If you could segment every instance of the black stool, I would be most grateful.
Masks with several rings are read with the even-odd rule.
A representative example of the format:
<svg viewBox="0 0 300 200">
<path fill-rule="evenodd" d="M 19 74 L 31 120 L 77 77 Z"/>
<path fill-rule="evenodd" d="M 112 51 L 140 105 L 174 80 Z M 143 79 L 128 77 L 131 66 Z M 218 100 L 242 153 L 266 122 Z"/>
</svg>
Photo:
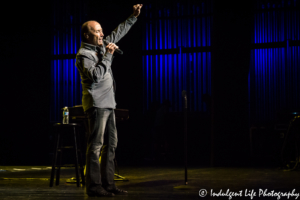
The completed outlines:
<svg viewBox="0 0 300 200">
<path fill-rule="evenodd" d="M 50 180 L 50 187 L 54 186 L 53 185 L 55 172 L 56 172 L 56 185 L 59 185 L 60 173 L 60 168 L 63 166 L 70 166 L 75 167 L 77 184 L 77 187 L 80 187 L 79 170 L 81 175 L 82 184 L 85 185 L 85 180 L 83 170 L 83 165 L 81 152 L 80 143 L 76 142 L 79 135 L 78 133 L 81 126 L 78 124 L 74 123 L 66 124 L 57 123 L 53 125 L 56 130 L 55 131 L 56 135 L 55 140 L 54 153 L 53 158 L 51 175 Z M 63 149 L 70 149 L 68 148 L 73 148 L 75 152 L 75 165 L 61 165 L 61 161 Z M 61 135 L 65 135 L 67 133 L 72 131 L 73 133 L 74 138 L 73 143 L 74 146 L 63 146 L 62 141 L 63 143 L 63 136 L 61 139 Z M 59 154 L 60 152 L 59 158 L 59 162 L 57 163 L 58 152 Z M 78 164 L 79 163 L 80 167 L 79 169 Z M 78 161 L 79 158 L 79 162 Z"/>
</svg>

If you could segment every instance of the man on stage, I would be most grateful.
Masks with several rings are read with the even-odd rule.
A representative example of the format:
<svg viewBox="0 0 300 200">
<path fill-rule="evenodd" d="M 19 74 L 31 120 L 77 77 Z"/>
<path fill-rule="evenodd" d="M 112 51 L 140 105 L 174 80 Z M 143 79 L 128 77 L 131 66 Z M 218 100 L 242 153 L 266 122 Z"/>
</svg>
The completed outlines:
<svg viewBox="0 0 300 200">
<path fill-rule="evenodd" d="M 87 138 L 86 163 L 86 193 L 90 196 L 114 196 L 114 194 L 127 194 L 127 192 L 116 187 L 114 181 L 114 174 L 115 170 L 114 165 L 115 150 L 117 146 L 117 134 L 114 110 L 116 106 L 115 97 L 115 83 L 111 67 L 114 52 L 119 48 L 115 45 L 129 30 L 136 21 L 142 7 L 142 4 L 133 5 L 133 14 L 122 23 L 109 35 L 105 39 L 110 43 L 104 46 L 103 41 L 104 36 L 101 25 L 95 21 L 91 21 L 85 22 L 82 26 L 81 34 L 82 40 L 81 46 L 76 56 L 76 66 L 80 74 L 83 92 L 82 102 L 84 110 L 88 117 L 89 130 L 89 134 Z M 99 162 L 100 151 L 102 147 L 101 164 Z M 107 139 L 107 144 L 103 146 L 104 142 L 104 134 Z"/>
</svg>

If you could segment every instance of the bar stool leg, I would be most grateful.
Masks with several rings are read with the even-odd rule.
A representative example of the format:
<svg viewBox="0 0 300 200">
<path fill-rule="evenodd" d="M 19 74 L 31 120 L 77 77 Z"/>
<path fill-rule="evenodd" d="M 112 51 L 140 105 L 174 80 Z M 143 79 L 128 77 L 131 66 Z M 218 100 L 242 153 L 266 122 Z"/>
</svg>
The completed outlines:
<svg viewBox="0 0 300 200">
<path fill-rule="evenodd" d="M 76 129 L 74 126 L 74 139 L 75 155 L 75 165 L 76 175 L 76 179 L 77 187 L 80 187 L 80 182 L 78 170 L 78 151 L 77 144 L 76 133 Z"/>
<path fill-rule="evenodd" d="M 60 137 L 60 133 L 58 133 L 58 137 L 57 142 L 58 140 L 57 150 L 59 153 L 59 159 L 58 166 L 56 172 L 56 185 L 59 185 L 60 179 L 60 170 L 61 166 L 62 154 L 62 150 L 61 146 L 62 140 Z"/>
<path fill-rule="evenodd" d="M 56 170 L 57 152 L 58 152 L 58 133 L 56 128 L 55 140 L 54 151 L 52 163 L 52 167 L 50 181 L 50 187 L 54 186 L 53 185 L 55 172 Z"/>
<path fill-rule="evenodd" d="M 81 177 L 82 181 L 82 185 L 85 185 L 84 169 L 83 166 L 82 151 L 82 149 L 81 144 L 80 142 L 78 143 L 79 149 L 79 153 L 80 151 L 79 156 L 79 163 L 80 167 L 79 170 Z M 79 134 L 78 131 L 76 132 L 77 138 L 79 138 Z"/>
</svg>

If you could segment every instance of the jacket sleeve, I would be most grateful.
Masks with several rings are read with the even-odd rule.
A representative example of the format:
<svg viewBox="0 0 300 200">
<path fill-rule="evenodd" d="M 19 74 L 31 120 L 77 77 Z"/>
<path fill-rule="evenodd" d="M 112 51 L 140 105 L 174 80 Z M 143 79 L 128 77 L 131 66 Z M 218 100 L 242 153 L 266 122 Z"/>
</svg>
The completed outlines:
<svg viewBox="0 0 300 200">
<path fill-rule="evenodd" d="M 96 63 L 86 54 L 81 54 L 76 56 L 76 66 L 79 70 L 82 75 L 83 76 L 88 79 L 92 81 L 92 82 L 99 83 L 107 71 L 111 66 L 112 58 L 112 54 L 106 52 L 102 58 L 98 63 Z"/>
<path fill-rule="evenodd" d="M 108 41 L 113 43 L 117 43 L 121 38 L 125 36 L 130 29 L 137 20 L 137 18 L 132 15 L 125 20 L 125 21 L 118 25 L 118 27 L 113 30 L 112 33 L 105 38 Z"/>
</svg>

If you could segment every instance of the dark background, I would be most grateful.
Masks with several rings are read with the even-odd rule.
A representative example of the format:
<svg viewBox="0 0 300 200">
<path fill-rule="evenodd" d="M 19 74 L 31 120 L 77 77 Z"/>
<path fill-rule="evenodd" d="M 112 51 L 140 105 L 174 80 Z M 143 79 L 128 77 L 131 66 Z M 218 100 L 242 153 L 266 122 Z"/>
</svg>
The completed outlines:
<svg viewBox="0 0 300 200">
<path fill-rule="evenodd" d="M 2 25 L 1 38 L 3 49 L 1 54 L 3 71 L 2 72 L 3 81 L 2 104 L 4 111 L 1 134 L 0 165 L 50 165 L 52 156 L 51 154 L 53 145 L 52 134 L 52 125 L 49 121 L 50 91 L 50 68 L 51 52 L 50 43 L 52 34 L 51 23 L 51 2 L 43 2 L 43 4 L 13 3 L 8 6 L 10 13 L 1 17 L 6 22 Z M 189 163 L 199 165 L 249 165 L 248 114 L 247 100 L 248 90 L 248 76 L 250 57 L 250 44 L 253 10 L 252 1 L 247 0 L 238 4 L 233 1 L 214 1 L 214 19 L 212 33 L 212 114 L 204 116 L 190 113 L 189 119 Z M 125 108 L 130 110 L 130 120 L 118 124 L 119 136 L 119 144 L 117 152 L 117 158 L 121 164 L 153 164 L 144 160 L 150 153 L 149 135 L 149 129 L 145 130 L 148 124 L 147 115 L 143 114 L 142 101 L 142 36 L 143 8 L 142 13 L 128 35 L 117 44 L 125 52 L 124 56 L 116 56 L 113 66 L 114 74 L 117 84 L 117 90 L 116 97 L 119 108 Z M 117 2 L 87 1 L 88 19 L 98 21 L 104 29 L 104 34 L 107 34 L 132 13 L 132 6 L 135 2 L 131 1 Z M 183 157 L 182 117 L 180 113 L 172 116 L 167 123 L 173 128 L 168 129 L 169 142 L 172 148 L 168 160 L 159 162 L 181 165 Z M 161 2 L 155 2 L 163 6 L 167 3 Z"/>
<path fill-rule="evenodd" d="M 3 117 L 1 133 L 1 165 L 24 165 L 34 163 L 42 163 L 45 159 L 48 145 L 49 113 L 47 107 L 49 107 L 50 67 L 50 50 L 49 41 L 51 36 L 50 21 L 50 12 L 49 8 L 50 2 L 43 2 L 43 5 L 32 2 L 18 2 L 4 2 L 3 9 L 7 11 L 1 13 L 1 17 L 3 21 L 1 28 L 1 37 L 2 49 L 1 53 L 2 65 L 2 96 Z"/>
</svg>

